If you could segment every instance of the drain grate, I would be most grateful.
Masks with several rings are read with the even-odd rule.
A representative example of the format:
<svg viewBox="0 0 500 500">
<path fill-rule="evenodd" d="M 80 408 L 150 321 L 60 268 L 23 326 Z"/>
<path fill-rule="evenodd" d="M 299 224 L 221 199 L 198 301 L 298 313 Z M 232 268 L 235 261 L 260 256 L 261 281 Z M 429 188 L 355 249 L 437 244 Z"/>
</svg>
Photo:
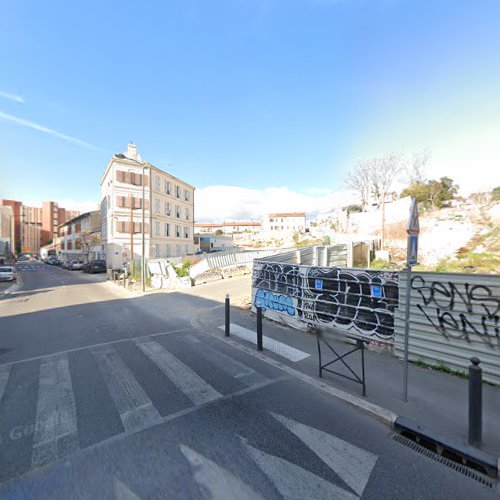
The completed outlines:
<svg viewBox="0 0 500 500">
<path fill-rule="evenodd" d="M 426 456 L 431 459 L 441 463 L 454 470 L 490 488 L 494 488 L 494 484 L 491 480 L 479 473 L 459 463 L 436 453 L 408 438 L 399 434 L 393 434 L 392 438 L 399 443 L 417 452 Z"/>
</svg>

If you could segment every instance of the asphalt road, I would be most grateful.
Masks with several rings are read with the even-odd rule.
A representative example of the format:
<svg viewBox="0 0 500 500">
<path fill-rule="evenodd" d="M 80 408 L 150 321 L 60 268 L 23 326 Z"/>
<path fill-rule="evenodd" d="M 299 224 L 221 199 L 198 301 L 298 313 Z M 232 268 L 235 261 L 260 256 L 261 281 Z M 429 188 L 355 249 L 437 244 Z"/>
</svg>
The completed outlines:
<svg viewBox="0 0 500 500">
<path fill-rule="evenodd" d="M 287 499 L 426 498 L 497 498 L 492 490 L 394 441 L 389 428 L 268 364 L 199 331 L 192 320 L 220 304 L 192 292 L 133 297 L 103 282 L 101 276 L 88 276 L 37 263 L 19 265 L 23 286 L 0 302 L 0 497 L 5 498 L 108 498 L 129 499 L 164 498 L 283 498 Z"/>
</svg>

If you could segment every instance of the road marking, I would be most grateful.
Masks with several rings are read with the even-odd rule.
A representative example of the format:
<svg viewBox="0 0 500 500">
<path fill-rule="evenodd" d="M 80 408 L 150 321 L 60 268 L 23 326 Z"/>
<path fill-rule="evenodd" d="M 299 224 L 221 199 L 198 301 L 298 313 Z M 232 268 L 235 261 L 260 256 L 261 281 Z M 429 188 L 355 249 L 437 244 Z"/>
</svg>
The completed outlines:
<svg viewBox="0 0 500 500">
<path fill-rule="evenodd" d="M 0 367 L 0 403 L 1 403 L 6 386 L 9 378 L 10 372 L 10 367 Z"/>
<path fill-rule="evenodd" d="M 209 498 L 218 499 L 259 500 L 264 498 L 242 481 L 224 468 L 188 447 L 181 444 L 179 448 L 190 464 L 193 471 L 193 475 L 201 490 L 209 493 Z"/>
<path fill-rule="evenodd" d="M 333 470 L 338 474 L 347 485 L 360 496 L 362 495 L 378 457 L 367 451 L 357 447 L 343 440 L 332 435 L 279 415 L 272 413 L 274 417 L 301 440 L 323 461 Z"/>
<path fill-rule="evenodd" d="M 134 493 L 130 488 L 117 478 L 115 476 L 114 480 L 114 484 L 115 496 L 116 500 L 141 500 L 141 498 Z"/>
<path fill-rule="evenodd" d="M 149 398 L 112 346 L 95 347 L 91 350 L 102 373 L 126 431 L 132 431 L 151 426 L 160 421 L 161 417 Z"/>
<path fill-rule="evenodd" d="M 184 328 L 182 329 L 174 330 L 167 332 L 163 332 L 146 335 L 140 335 L 135 337 L 123 338 L 116 340 L 101 343 L 93 344 L 71 349 L 54 353 L 48 355 L 46 354 L 23 359 L 2 364 L 0 364 L 0 368 L 14 365 L 18 363 L 23 363 L 46 358 L 47 356 L 51 356 L 59 354 L 65 354 L 79 351 L 87 349 L 91 349 L 115 344 L 120 342 L 133 341 L 144 338 L 148 338 L 179 333 L 193 330 L 190 328 Z"/>
<path fill-rule="evenodd" d="M 176 358 L 157 342 L 153 340 L 139 341 L 135 342 L 143 353 L 151 359 L 159 368 L 194 404 L 198 405 L 220 398 L 221 394 L 208 384 L 197 374 L 186 365 Z"/>
<path fill-rule="evenodd" d="M 192 347 L 198 355 L 217 365 L 221 369 L 230 375 L 236 378 L 246 385 L 249 386 L 265 381 L 267 378 L 246 365 L 219 351 L 210 347 L 205 343 L 201 343 L 199 339 L 193 335 L 188 334 L 178 338 L 188 341 L 192 343 Z"/>
<path fill-rule="evenodd" d="M 251 446 L 242 438 L 243 443 L 250 455 L 264 473 L 275 486 L 285 500 L 301 500 L 306 499 L 323 500 L 358 500 L 357 496 L 326 480 L 304 469 L 281 458 L 271 455 Z"/>
<path fill-rule="evenodd" d="M 39 466 L 53 461 L 80 449 L 77 428 L 76 409 L 67 355 L 57 355 L 45 358 L 40 365 L 39 387 L 35 427 L 33 442 L 32 465 Z"/>
<path fill-rule="evenodd" d="M 310 356 L 310 354 L 294 348 L 286 344 L 263 335 L 263 347 L 273 352 L 294 362 L 297 362 Z M 256 332 L 238 325 L 231 323 L 230 328 L 231 335 L 241 338 L 254 344 L 257 344 Z M 224 325 L 219 327 L 219 329 L 224 330 L 225 326 Z"/>
</svg>

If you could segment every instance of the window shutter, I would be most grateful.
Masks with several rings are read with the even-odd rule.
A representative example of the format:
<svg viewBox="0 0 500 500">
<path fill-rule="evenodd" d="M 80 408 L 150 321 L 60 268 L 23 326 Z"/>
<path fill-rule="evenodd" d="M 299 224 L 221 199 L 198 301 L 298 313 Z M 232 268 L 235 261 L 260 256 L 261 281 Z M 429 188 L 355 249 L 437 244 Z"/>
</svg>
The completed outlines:
<svg viewBox="0 0 500 500">
<path fill-rule="evenodd" d="M 123 171 L 118 170 L 117 172 L 116 170 L 116 180 L 119 182 L 123 182 Z"/>
</svg>

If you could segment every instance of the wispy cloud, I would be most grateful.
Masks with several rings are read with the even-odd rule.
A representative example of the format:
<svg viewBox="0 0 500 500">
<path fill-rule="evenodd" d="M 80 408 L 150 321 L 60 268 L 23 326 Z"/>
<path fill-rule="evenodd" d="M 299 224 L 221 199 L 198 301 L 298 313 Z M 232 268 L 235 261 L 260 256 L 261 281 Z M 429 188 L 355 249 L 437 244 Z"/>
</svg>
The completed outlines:
<svg viewBox="0 0 500 500">
<path fill-rule="evenodd" d="M 0 97 L 16 102 L 20 104 L 24 104 L 25 102 L 24 98 L 18 94 L 14 94 L 6 92 L 0 90 Z"/>
<path fill-rule="evenodd" d="M 24 119 L 4 112 L 0 110 L 0 119 L 42 132 L 78 145 L 86 148 L 95 150 L 99 149 L 99 148 L 79 139 L 73 137 L 57 131 L 48 127 L 38 124 L 29 120 Z"/>
</svg>

